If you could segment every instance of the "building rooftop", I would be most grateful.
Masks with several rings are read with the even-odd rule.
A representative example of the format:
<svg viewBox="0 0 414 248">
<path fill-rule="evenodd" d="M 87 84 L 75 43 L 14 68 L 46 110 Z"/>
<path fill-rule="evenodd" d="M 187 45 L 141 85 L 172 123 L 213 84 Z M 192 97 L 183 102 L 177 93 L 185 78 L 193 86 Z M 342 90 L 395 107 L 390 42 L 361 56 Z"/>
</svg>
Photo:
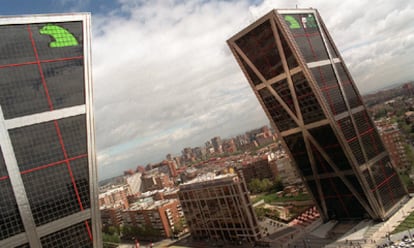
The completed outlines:
<svg viewBox="0 0 414 248">
<path fill-rule="evenodd" d="M 130 206 L 128 210 L 149 210 L 156 209 L 161 206 L 171 203 L 175 201 L 179 201 L 176 199 L 167 199 L 163 200 L 153 201 L 152 198 L 144 198 L 146 199 L 141 199 L 138 201 L 134 203 L 130 204 Z"/>
</svg>

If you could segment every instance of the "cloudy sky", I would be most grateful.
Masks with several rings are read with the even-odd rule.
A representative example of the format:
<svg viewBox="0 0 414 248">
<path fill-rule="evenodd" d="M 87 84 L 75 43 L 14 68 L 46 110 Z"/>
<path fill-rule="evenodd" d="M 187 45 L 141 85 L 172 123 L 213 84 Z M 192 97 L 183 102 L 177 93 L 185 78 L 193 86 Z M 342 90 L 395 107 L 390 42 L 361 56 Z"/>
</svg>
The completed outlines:
<svg viewBox="0 0 414 248">
<path fill-rule="evenodd" d="M 68 0 L 56 1 L 36 0 L 3 1 L 0 15 L 18 15 L 22 14 L 87 11 L 92 13 L 93 33 L 92 43 L 97 152 L 100 179 L 117 175 L 126 169 L 162 160 L 167 153 L 179 154 L 182 148 L 198 146 L 215 136 L 229 137 L 268 123 L 265 115 L 226 44 L 227 39 L 264 14 L 275 8 L 313 7 L 319 10 L 355 80 L 361 93 L 367 93 L 397 83 L 414 79 L 414 1 L 404 0 L 345 0 L 341 1 L 323 0 L 247 0 L 231 1 L 199 0 L 157 0 L 139 1 L 129 0 L 107 1 Z"/>
</svg>

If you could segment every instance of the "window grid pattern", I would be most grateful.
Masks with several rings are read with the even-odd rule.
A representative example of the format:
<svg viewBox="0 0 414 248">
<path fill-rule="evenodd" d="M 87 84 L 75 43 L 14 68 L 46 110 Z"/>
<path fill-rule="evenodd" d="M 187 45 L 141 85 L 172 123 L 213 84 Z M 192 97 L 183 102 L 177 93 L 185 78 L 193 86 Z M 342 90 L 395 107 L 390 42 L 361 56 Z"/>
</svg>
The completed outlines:
<svg viewBox="0 0 414 248">
<path fill-rule="evenodd" d="M 42 247 L 47 248 L 63 247 L 68 248 L 83 248 L 94 247 L 88 235 L 88 232 L 90 224 L 90 220 L 82 222 L 61 230 L 48 235 L 41 238 Z"/>
<path fill-rule="evenodd" d="M 281 105 L 276 99 L 270 92 L 267 88 L 262 88 L 264 89 L 259 90 L 259 94 L 261 97 L 265 106 L 274 122 L 277 127 L 278 127 L 279 131 L 284 131 L 298 126 L 296 124 L 294 121 L 284 109 Z"/>
<path fill-rule="evenodd" d="M 262 83 L 260 79 L 258 77 L 248 65 L 241 57 L 239 58 L 243 66 L 243 68 L 247 74 L 248 76 L 248 77 L 253 84 L 253 85 L 257 85 L 261 83 Z"/>
<path fill-rule="evenodd" d="M 354 195 L 343 182 L 340 178 L 336 177 L 330 177 L 332 178 L 321 179 L 321 184 L 325 186 L 322 189 L 324 193 L 324 197 L 328 212 L 333 219 L 337 216 L 341 216 L 351 218 L 357 218 L 363 215 L 364 211 L 360 211 L 363 209 L 359 202 Z M 352 211 L 356 209 L 358 211 Z"/>
<path fill-rule="evenodd" d="M 315 16 L 312 14 L 291 14 L 287 15 L 283 15 L 285 20 L 290 29 L 302 55 L 307 63 L 312 62 L 323 60 L 327 60 L 329 58 L 324 44 L 320 33 L 316 24 L 316 22 L 313 26 L 310 22 L 312 19 L 315 20 Z M 292 22 L 296 22 L 296 24 L 292 25 Z"/>
<path fill-rule="evenodd" d="M 0 149 L 0 240 L 5 239 L 12 236 L 24 231 L 23 225 L 14 195 L 8 174 L 6 168 L 3 155 L 1 148 Z"/>
<path fill-rule="evenodd" d="M 344 91 L 344 93 L 351 109 L 359 106 L 363 104 L 362 103 L 361 99 L 358 95 L 356 90 L 354 84 L 346 71 L 344 66 L 342 63 L 338 63 L 333 65 L 337 68 L 337 70 L 339 78 L 341 79 L 341 83 Z"/>
<path fill-rule="evenodd" d="M 322 148 L 327 154 L 335 165 L 337 166 L 339 170 L 350 170 L 351 167 L 345 154 L 342 148 L 339 143 L 337 138 L 332 129 L 329 125 L 326 125 L 315 128 L 309 130 L 310 134 L 312 135 Z"/>
<path fill-rule="evenodd" d="M 347 117 L 337 121 L 339 127 L 343 133 L 347 142 L 349 145 L 351 149 L 353 154 L 359 165 L 361 165 L 365 163 L 365 159 L 359 141 L 355 132 L 355 130 L 351 120 L 349 117 Z"/>
<path fill-rule="evenodd" d="M 276 44 L 271 26 L 270 21 L 266 21 L 257 27 L 241 38 L 235 41 L 238 46 L 266 79 L 268 80 L 284 72 L 282 62 L 279 53 L 277 49 Z"/>
<path fill-rule="evenodd" d="M 333 115 L 339 114 L 347 110 L 344 100 L 343 96 L 339 87 L 338 82 L 335 75 L 331 64 L 328 65 L 312 68 L 311 69 L 312 74 L 318 85 L 323 94 L 323 98 L 328 105 Z"/>
<path fill-rule="evenodd" d="M 203 186 L 195 188 L 181 188 L 178 193 L 181 205 L 188 224 L 192 233 L 195 238 L 203 238 L 208 236 L 226 240 L 234 240 L 246 235 L 251 237 L 257 234 L 259 230 L 257 228 L 258 223 L 254 221 L 253 226 L 247 221 L 245 213 L 248 211 L 253 215 L 253 210 L 250 204 L 246 187 L 242 181 L 236 182 L 225 178 L 218 186 L 215 182 L 214 185 Z M 245 197 L 246 204 L 241 200 Z"/>
<path fill-rule="evenodd" d="M 278 94 L 286 104 L 292 112 L 296 114 L 295 108 L 292 97 L 291 92 L 289 88 L 288 83 L 286 79 L 284 79 L 280 81 L 273 84 L 272 83 L 272 87 Z"/>
<path fill-rule="evenodd" d="M 81 21 L 53 23 L 48 23 L 0 26 L 0 76 L 0 103 L 6 120 L 74 106 L 85 105 L 85 97 L 83 53 L 83 25 Z M 86 114 L 8 130 L 16 157 L 35 223 L 38 226 L 83 210 L 90 207 L 89 184 L 89 166 L 87 157 Z M 24 231 L 20 219 L 12 221 L 12 213 L 16 207 L 16 216 L 20 218 L 8 177 L 0 166 L 0 208 L 7 204 L 7 210 L 1 211 L 2 219 L 9 221 L 6 228 L 0 224 L 0 240 Z M 73 36 L 76 41 L 76 45 L 53 47 L 57 40 L 52 34 L 43 33 L 46 25 L 54 25 Z M 91 247 L 92 234 L 89 222 L 84 222 L 82 231 L 87 237 Z M 51 247 L 63 247 L 54 243 Z M 86 247 L 80 244 L 70 247 Z"/>
<path fill-rule="evenodd" d="M 384 207 L 385 211 L 387 211 L 399 201 L 405 194 L 405 192 L 398 177 L 398 175 L 395 171 L 390 162 L 389 157 L 385 157 L 377 162 L 378 163 L 371 167 L 371 172 L 375 183 L 375 187 L 370 189 L 373 192 L 378 191 L 381 196 L 380 202 Z M 369 186 L 374 186 L 373 183 Z"/>
<path fill-rule="evenodd" d="M 86 208 L 90 207 L 87 152 L 86 125 L 86 117 L 84 114 L 78 116 L 70 117 L 54 121 L 47 122 L 10 130 L 10 134 L 18 163 L 31 207 L 36 225 L 41 225 L 57 219 L 77 212 Z"/>
<path fill-rule="evenodd" d="M 305 142 L 302 133 L 296 133 L 285 137 L 285 141 L 289 149 L 296 164 L 299 168 L 303 175 L 304 176 L 309 176 L 313 173 L 307 152 Z"/>
<path fill-rule="evenodd" d="M 293 74 L 292 79 L 301 111 L 304 123 L 307 124 L 321 120 L 325 119 L 325 116 L 320 105 L 316 98 L 314 93 L 310 87 L 309 83 L 304 76 L 303 73 L 298 73 L 294 75 Z"/>
<path fill-rule="evenodd" d="M 371 123 L 366 110 L 355 113 L 353 116 L 358 129 L 359 134 L 361 137 L 362 143 L 364 147 L 368 160 L 373 158 L 379 154 L 385 151 L 385 149 L 379 136 L 376 130 Z"/>
<path fill-rule="evenodd" d="M 277 28 L 281 42 L 285 57 L 288 67 L 290 70 L 298 66 L 299 66 L 297 61 L 283 35 L 281 35 L 281 34 L 278 28 Z"/>
<path fill-rule="evenodd" d="M 83 86 L 78 84 L 83 83 L 83 69 L 82 24 L 78 22 L 59 23 L 59 25 L 65 28 L 69 28 L 73 34 L 79 40 L 79 45 L 57 49 L 51 49 L 48 44 L 53 40 L 49 35 L 41 35 L 40 31 L 45 24 L 19 25 L 8 25 L 0 27 L 0 32 L 9 35 L 2 35 L 2 41 L 0 41 L 0 78 L 2 78 L 0 85 L 0 101 L 5 119 L 13 118 L 31 114 L 39 113 L 52 109 L 57 109 L 69 106 L 85 104 L 85 100 Z M 61 85 L 63 75 L 68 83 Z M 18 48 L 9 48 L 17 42 Z M 44 88 L 46 84 L 50 88 L 50 92 Z M 61 87 L 60 91 L 57 87 Z"/>
</svg>

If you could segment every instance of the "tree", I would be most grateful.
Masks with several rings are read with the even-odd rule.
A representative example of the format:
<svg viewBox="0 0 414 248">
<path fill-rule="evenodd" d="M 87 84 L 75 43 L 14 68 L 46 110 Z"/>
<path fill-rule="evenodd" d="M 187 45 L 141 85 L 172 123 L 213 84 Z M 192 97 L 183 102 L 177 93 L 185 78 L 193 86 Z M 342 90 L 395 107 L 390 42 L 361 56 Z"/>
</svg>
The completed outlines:
<svg viewBox="0 0 414 248">
<path fill-rule="evenodd" d="M 262 180 L 261 183 L 262 192 L 269 192 L 271 189 L 273 184 L 272 181 L 271 181 L 267 178 L 266 178 Z"/>
<path fill-rule="evenodd" d="M 279 177 L 277 178 L 273 181 L 272 189 L 271 191 L 275 192 L 282 191 L 284 187 L 282 180 Z"/>
<path fill-rule="evenodd" d="M 261 181 L 257 178 L 255 178 L 251 180 L 248 184 L 248 188 L 251 193 L 258 193 L 262 192 L 261 189 Z"/>
</svg>

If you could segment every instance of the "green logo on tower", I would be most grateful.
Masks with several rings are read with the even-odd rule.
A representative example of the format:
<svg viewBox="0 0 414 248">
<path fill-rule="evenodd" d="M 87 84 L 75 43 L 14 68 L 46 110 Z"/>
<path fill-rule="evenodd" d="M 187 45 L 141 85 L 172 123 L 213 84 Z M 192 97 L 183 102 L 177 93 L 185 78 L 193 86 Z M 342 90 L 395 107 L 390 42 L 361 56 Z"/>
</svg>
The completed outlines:
<svg viewBox="0 0 414 248">
<path fill-rule="evenodd" d="M 52 24 L 48 24 L 46 25 L 40 29 L 40 34 L 44 35 L 48 35 L 52 37 L 55 41 L 50 42 L 49 46 L 52 48 L 56 48 L 74 46 L 78 45 L 78 42 L 74 36 L 74 35 L 64 28 L 61 27 L 57 25 Z"/>
</svg>

